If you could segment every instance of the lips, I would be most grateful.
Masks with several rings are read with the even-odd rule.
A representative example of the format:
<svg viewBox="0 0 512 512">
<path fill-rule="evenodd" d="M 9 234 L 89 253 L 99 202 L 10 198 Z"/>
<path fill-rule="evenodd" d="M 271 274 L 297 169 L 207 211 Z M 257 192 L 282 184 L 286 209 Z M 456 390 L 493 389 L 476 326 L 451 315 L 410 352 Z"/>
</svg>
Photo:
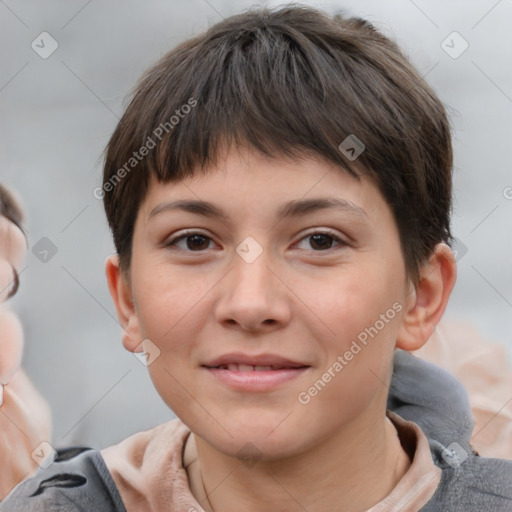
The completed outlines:
<svg viewBox="0 0 512 512">
<path fill-rule="evenodd" d="M 286 369 L 295 369 L 307 367 L 307 364 L 291 360 L 282 356 L 274 354 L 266 354 L 252 355 L 240 353 L 232 353 L 223 355 L 206 362 L 203 366 L 211 368 L 245 372 L 256 371 L 272 371 Z"/>
<path fill-rule="evenodd" d="M 280 370 L 285 368 L 289 368 L 291 367 L 275 366 L 260 366 L 240 364 L 229 364 L 225 365 L 220 365 L 214 368 L 220 369 L 224 369 L 232 371 L 248 372 L 255 371 L 271 371 Z"/>
<path fill-rule="evenodd" d="M 269 392 L 278 389 L 301 376 L 312 367 L 309 365 L 274 354 L 266 354 L 252 355 L 240 353 L 231 353 L 213 359 L 202 365 L 216 381 L 229 388 L 238 392 L 250 392 L 254 393 Z"/>
</svg>

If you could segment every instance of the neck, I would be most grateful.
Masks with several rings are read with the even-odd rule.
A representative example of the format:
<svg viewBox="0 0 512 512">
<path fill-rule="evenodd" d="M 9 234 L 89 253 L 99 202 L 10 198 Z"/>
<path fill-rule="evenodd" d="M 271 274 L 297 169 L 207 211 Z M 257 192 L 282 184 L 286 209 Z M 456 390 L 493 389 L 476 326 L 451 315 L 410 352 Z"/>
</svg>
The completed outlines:
<svg viewBox="0 0 512 512">
<path fill-rule="evenodd" d="M 311 512 L 333 512 L 341 510 L 345 512 L 359 512 L 367 509 L 378 503 L 389 494 L 410 466 L 410 459 L 401 446 L 395 427 L 387 417 L 382 417 L 380 421 L 371 423 L 362 428 L 360 424 L 346 426 L 336 435 L 317 445 L 308 451 L 286 459 L 267 461 L 261 460 L 252 467 L 245 466 L 237 459 L 221 453 L 196 435 L 195 439 L 202 483 L 208 496 L 208 504 L 202 503 L 203 508 L 209 512 L 233 512 L 241 510 L 252 512 L 271 510 L 278 512 L 301 509 Z"/>
</svg>

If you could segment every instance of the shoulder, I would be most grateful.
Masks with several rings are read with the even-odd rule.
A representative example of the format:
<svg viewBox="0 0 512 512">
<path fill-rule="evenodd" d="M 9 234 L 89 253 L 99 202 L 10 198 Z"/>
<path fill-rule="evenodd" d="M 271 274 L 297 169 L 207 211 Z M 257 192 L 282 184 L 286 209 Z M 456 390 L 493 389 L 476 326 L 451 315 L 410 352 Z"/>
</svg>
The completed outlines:
<svg viewBox="0 0 512 512">
<path fill-rule="evenodd" d="M 394 360 L 394 370 L 388 398 L 388 409 L 396 413 L 404 420 L 414 422 L 421 430 L 428 440 L 433 461 L 442 470 L 440 482 L 436 491 L 430 500 L 420 511 L 425 512 L 437 512 L 442 509 L 452 512 L 512 512 L 512 460 L 479 457 L 471 445 L 474 429 L 474 423 L 468 396 L 461 382 L 443 369 L 401 350 L 396 350 Z"/>
<path fill-rule="evenodd" d="M 0 503 L 0 512 L 39 512 L 43 511 L 76 512 L 83 512 L 93 510 L 97 512 L 126 512 L 124 505 L 99 451 L 88 448 L 78 447 L 58 450 L 49 466 L 44 469 L 40 468 L 33 476 L 22 482 Z"/>
<path fill-rule="evenodd" d="M 465 454 L 456 447 L 455 451 L 460 451 L 459 456 L 450 462 L 450 456 L 446 454 L 446 449 L 431 442 L 432 454 L 434 461 L 442 470 L 442 475 L 440 483 L 436 492 L 429 502 L 422 508 L 422 512 L 432 512 L 440 510 L 449 510 L 453 512 L 467 512 L 471 511 L 486 512 L 510 512 L 512 508 L 512 461 L 508 460 L 487 458 L 481 457 L 473 453 Z M 443 452 L 446 460 L 443 460 Z"/>
<path fill-rule="evenodd" d="M 20 483 L 0 504 L 0 512 L 34 512 L 49 511 L 70 512 L 126 512 L 122 496 L 131 498 L 134 491 L 138 499 L 159 490 L 155 487 L 164 471 L 171 469 L 179 470 L 183 444 L 190 431 L 183 423 L 176 419 L 147 430 L 136 433 L 115 445 L 99 450 L 83 447 L 75 447 L 58 450 L 48 467 L 39 469 L 34 475 Z M 149 459 L 153 464 L 142 464 Z M 174 474 L 169 482 L 172 487 Z"/>
</svg>

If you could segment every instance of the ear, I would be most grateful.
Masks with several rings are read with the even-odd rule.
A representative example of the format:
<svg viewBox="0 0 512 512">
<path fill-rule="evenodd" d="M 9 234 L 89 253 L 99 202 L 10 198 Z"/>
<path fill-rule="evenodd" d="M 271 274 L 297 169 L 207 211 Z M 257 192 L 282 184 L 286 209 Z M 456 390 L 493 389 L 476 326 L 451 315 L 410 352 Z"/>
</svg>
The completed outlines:
<svg viewBox="0 0 512 512">
<path fill-rule="evenodd" d="M 444 243 L 438 243 L 427 264 L 423 265 L 420 271 L 419 283 L 413 287 L 406 301 L 406 307 L 396 342 L 396 347 L 408 351 L 413 351 L 422 347 L 430 337 L 445 311 L 450 295 L 456 280 L 456 264 L 454 255 L 449 246 Z"/>
<path fill-rule="evenodd" d="M 115 254 L 108 257 L 105 263 L 105 269 L 109 290 L 116 308 L 118 318 L 120 323 L 124 330 L 122 340 L 124 348 L 131 352 L 141 352 L 142 348 L 141 344 L 143 339 L 140 332 L 138 318 L 135 306 L 132 297 L 131 286 L 126 276 L 120 271 L 119 255 Z"/>
</svg>

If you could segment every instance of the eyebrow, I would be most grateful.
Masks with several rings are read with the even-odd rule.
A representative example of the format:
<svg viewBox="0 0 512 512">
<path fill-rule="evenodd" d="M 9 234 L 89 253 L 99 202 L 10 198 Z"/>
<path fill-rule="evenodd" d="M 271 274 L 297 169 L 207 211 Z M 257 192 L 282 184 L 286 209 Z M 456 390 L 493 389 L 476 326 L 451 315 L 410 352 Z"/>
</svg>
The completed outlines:
<svg viewBox="0 0 512 512">
<path fill-rule="evenodd" d="M 293 200 L 284 204 L 279 210 L 277 215 L 280 219 L 285 218 L 302 216 L 315 211 L 330 209 L 336 209 L 345 211 L 358 216 L 368 218 L 365 210 L 359 206 L 349 201 L 342 199 L 327 197 L 329 198 L 313 198 L 309 199 Z M 170 211 L 183 211 L 200 215 L 207 217 L 218 218 L 226 223 L 229 218 L 228 214 L 220 207 L 206 201 L 198 200 L 176 200 L 158 205 L 149 213 L 148 220 L 157 215 L 163 212 Z"/>
</svg>

